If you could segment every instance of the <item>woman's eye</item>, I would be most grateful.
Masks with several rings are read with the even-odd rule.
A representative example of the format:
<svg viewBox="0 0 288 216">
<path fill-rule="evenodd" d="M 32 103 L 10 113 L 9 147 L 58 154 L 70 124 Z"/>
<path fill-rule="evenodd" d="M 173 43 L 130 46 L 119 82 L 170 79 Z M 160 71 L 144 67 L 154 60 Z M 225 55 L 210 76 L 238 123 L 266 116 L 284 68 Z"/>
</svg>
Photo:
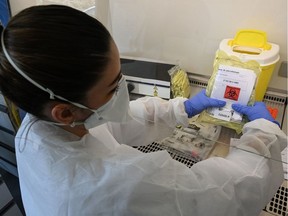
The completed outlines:
<svg viewBox="0 0 288 216">
<path fill-rule="evenodd" d="M 114 88 L 109 92 L 112 93 L 113 93 L 113 94 L 118 92 L 120 84 L 121 84 L 121 80 L 123 76 L 122 73 L 121 73 L 119 77 L 117 85 L 116 84 L 115 88 Z"/>
</svg>

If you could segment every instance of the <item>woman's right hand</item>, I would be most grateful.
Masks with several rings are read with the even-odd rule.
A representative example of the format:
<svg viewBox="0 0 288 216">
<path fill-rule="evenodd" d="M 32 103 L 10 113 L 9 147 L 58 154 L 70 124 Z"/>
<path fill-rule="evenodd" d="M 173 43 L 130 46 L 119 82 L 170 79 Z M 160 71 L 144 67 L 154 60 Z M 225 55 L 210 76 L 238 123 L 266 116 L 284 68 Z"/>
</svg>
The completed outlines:
<svg viewBox="0 0 288 216">
<path fill-rule="evenodd" d="M 239 104 L 232 104 L 232 108 L 236 111 L 247 116 L 250 121 L 252 121 L 258 119 L 263 118 L 279 125 L 279 124 L 272 116 L 266 106 L 264 102 L 255 102 L 253 106 L 247 106 Z"/>
</svg>

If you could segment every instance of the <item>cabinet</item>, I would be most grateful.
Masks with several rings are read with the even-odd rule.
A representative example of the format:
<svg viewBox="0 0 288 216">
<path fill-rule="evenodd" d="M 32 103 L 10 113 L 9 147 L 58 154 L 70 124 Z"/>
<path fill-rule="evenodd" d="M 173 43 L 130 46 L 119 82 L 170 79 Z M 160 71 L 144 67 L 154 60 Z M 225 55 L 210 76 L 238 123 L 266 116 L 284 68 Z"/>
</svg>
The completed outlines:
<svg viewBox="0 0 288 216">
<path fill-rule="evenodd" d="M 7 216 L 23 216 L 20 210 L 14 201 L 12 196 L 7 186 L 3 180 L 1 180 L 1 175 L 0 177 L 0 195 L 1 193 L 0 200 L 0 215 Z"/>
<path fill-rule="evenodd" d="M 0 168 L 1 168 L 16 176 L 18 176 L 17 169 L 15 151 L 15 145 L 14 140 L 15 134 L 16 132 L 12 123 L 10 119 L 8 110 L 7 105 L 3 96 L 0 91 Z"/>
</svg>

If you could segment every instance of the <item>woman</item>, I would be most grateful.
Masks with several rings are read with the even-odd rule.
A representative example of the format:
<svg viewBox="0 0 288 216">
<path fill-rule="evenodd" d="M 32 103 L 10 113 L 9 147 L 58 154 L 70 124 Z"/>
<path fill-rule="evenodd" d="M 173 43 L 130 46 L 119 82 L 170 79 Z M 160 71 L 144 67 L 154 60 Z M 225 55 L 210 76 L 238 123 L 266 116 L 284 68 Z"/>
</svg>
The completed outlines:
<svg viewBox="0 0 288 216">
<path fill-rule="evenodd" d="M 32 7 L 24 10 L 12 18 L 6 29 L 1 31 L 0 68 L 0 89 L 6 97 L 28 112 L 16 136 L 15 143 L 20 185 L 26 215 L 106 215 L 222 215 L 257 215 L 272 197 L 282 182 L 283 176 L 282 164 L 256 155 L 259 154 L 278 158 L 286 143 L 286 138 L 263 104 L 252 107 L 234 105 L 235 110 L 247 115 L 251 122 L 245 125 L 241 139 L 232 142 L 238 149 L 234 148 L 226 158 L 211 158 L 196 164 L 191 169 L 172 159 L 166 151 L 144 154 L 131 147 L 154 139 L 150 132 L 156 134 L 163 129 L 159 125 L 172 126 L 178 124 L 187 125 L 188 118 L 211 106 L 222 107 L 225 102 L 207 98 L 204 91 L 189 100 L 181 98 L 165 101 L 158 98 L 143 98 L 129 103 L 126 81 L 121 73 L 118 49 L 109 33 L 100 22 L 79 11 L 65 6 L 50 5 Z"/>
</svg>

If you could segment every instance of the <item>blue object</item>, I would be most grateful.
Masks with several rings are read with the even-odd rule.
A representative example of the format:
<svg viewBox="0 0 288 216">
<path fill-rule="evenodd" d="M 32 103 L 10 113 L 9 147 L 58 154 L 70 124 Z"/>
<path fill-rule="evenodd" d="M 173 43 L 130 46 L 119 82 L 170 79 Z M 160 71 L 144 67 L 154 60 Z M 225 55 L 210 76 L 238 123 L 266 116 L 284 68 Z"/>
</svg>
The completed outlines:
<svg viewBox="0 0 288 216">
<path fill-rule="evenodd" d="M 238 104 L 232 104 L 232 108 L 236 111 L 247 116 L 250 121 L 252 121 L 258 119 L 263 118 L 277 124 L 280 126 L 278 122 L 273 118 L 266 106 L 264 102 L 255 102 L 253 106 L 246 106 Z"/>
<path fill-rule="evenodd" d="M 211 98 L 207 96 L 206 95 L 205 90 L 203 90 L 190 99 L 185 101 L 184 104 L 186 113 L 187 113 L 189 118 L 200 113 L 204 110 L 210 107 L 221 107 L 225 106 L 226 102 L 224 101 L 219 100 Z"/>
<path fill-rule="evenodd" d="M 7 0 L 0 0 L 0 20 L 1 24 L 5 27 L 7 24 L 10 18 L 10 14 L 11 16 L 9 1 Z"/>
</svg>

